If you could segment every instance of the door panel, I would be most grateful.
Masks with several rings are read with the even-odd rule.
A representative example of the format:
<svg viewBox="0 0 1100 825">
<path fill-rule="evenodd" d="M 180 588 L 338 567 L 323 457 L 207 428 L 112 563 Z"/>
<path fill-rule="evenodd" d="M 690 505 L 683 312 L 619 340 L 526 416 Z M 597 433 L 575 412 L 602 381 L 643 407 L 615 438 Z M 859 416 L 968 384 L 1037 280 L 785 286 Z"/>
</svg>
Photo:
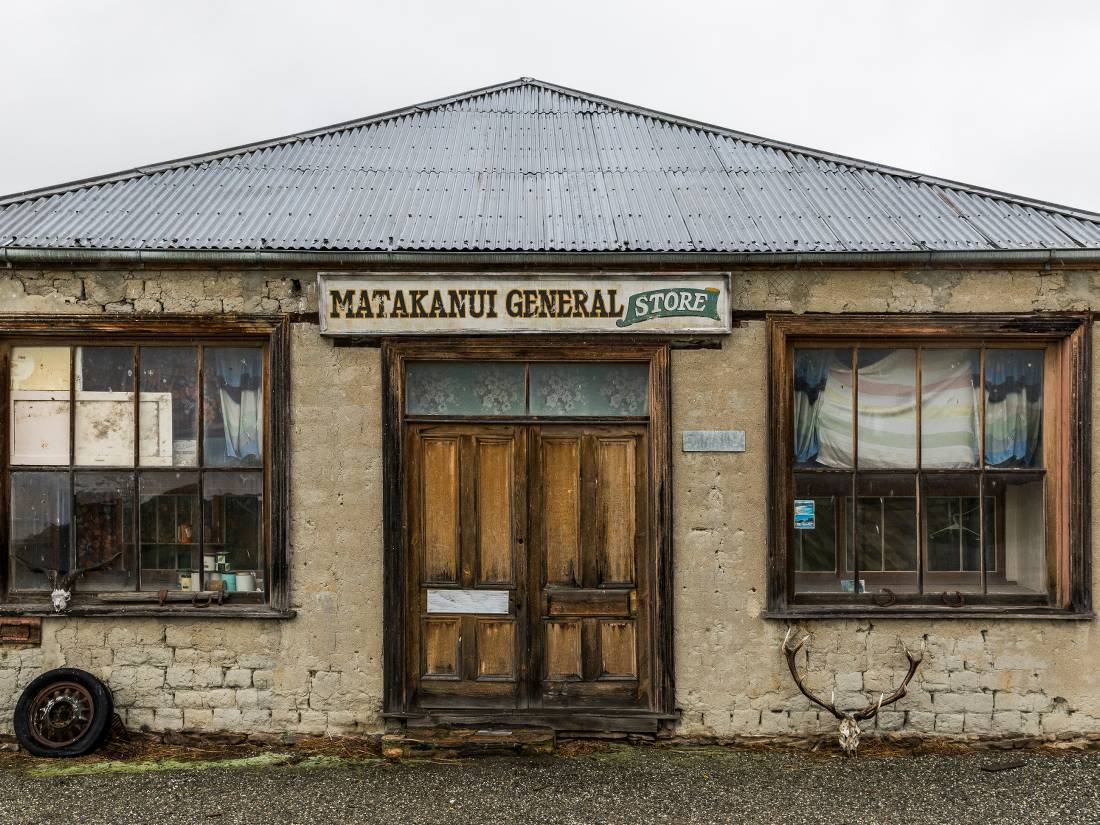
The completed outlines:
<svg viewBox="0 0 1100 825">
<path fill-rule="evenodd" d="M 460 619 L 454 618 L 428 620 L 424 621 L 422 674 L 436 678 L 458 678 Z"/>
<path fill-rule="evenodd" d="M 515 451 L 513 442 L 475 437 L 477 466 L 477 508 L 478 582 L 489 584 L 510 584 L 514 582 L 515 515 L 514 510 Z"/>
<path fill-rule="evenodd" d="M 409 576 L 407 597 L 410 608 L 407 653 L 409 706 L 430 710 L 650 710 L 652 659 L 649 602 L 653 550 L 649 530 L 648 438 L 645 424 L 465 424 L 409 424 L 406 429 Z"/>
<path fill-rule="evenodd" d="M 432 502 L 432 506 L 421 510 L 423 543 L 422 560 L 424 582 L 456 583 L 458 578 L 459 542 L 458 473 L 459 439 L 451 436 L 424 438 L 422 453 L 423 479 L 422 501 Z"/>
<path fill-rule="evenodd" d="M 635 643 L 635 627 L 632 621 L 600 621 L 600 646 L 601 666 L 600 677 L 611 677 L 632 679 L 637 677 L 637 653 Z"/>
<path fill-rule="evenodd" d="M 515 574 L 525 568 L 522 532 L 526 515 L 526 445 L 520 427 L 464 425 L 412 425 L 407 429 L 409 465 L 408 481 L 410 569 L 408 602 L 413 612 L 408 654 L 410 704 L 426 708 L 478 708 L 510 710 L 523 706 L 526 695 L 520 688 L 525 671 L 526 621 L 518 620 L 525 594 L 525 579 Z"/>
<path fill-rule="evenodd" d="M 532 665 L 537 671 L 533 700 L 545 707 L 588 707 L 647 708 L 649 699 L 648 612 L 648 490 L 646 428 L 641 425 L 533 425 L 529 441 L 529 519 L 531 536 L 532 614 Z M 569 551 L 563 554 L 560 543 L 564 535 Z M 569 559 L 568 576 L 562 559 Z"/>
<path fill-rule="evenodd" d="M 512 621 L 478 620 L 477 625 L 477 678 L 515 681 L 515 639 L 516 623 Z"/>
<path fill-rule="evenodd" d="M 597 488 L 596 492 L 597 536 L 596 552 L 597 564 L 597 583 L 602 586 L 616 584 L 632 587 L 634 583 L 635 557 L 637 550 L 636 520 L 637 476 L 635 464 L 636 444 L 634 438 L 614 439 L 599 438 L 594 442 L 597 453 Z"/>
<path fill-rule="evenodd" d="M 541 546 L 545 555 L 546 580 L 550 583 L 576 586 L 580 577 L 581 515 L 580 498 L 581 476 L 580 458 L 581 437 L 567 435 L 558 437 L 544 437 L 540 443 L 543 473 L 542 487 L 554 491 L 554 495 L 543 497 Z"/>
<path fill-rule="evenodd" d="M 544 623 L 545 641 L 545 668 L 546 678 L 552 680 L 578 680 L 583 678 L 581 643 L 581 623 L 578 619 L 571 621 L 548 621 Z"/>
</svg>

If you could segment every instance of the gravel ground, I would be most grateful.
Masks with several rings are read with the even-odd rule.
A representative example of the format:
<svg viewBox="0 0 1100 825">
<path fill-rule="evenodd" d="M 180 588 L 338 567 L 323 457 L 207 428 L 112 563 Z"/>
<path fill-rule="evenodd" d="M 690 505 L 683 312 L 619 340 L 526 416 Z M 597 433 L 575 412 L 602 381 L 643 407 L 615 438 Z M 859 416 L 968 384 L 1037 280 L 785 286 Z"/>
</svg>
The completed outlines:
<svg viewBox="0 0 1100 825">
<path fill-rule="evenodd" d="M 682 748 L 622 749 L 585 755 L 528 757 L 490 757 L 453 761 L 310 760 L 247 768 L 199 762 L 182 769 L 135 770 L 135 764 L 46 762 L 19 757 L 0 762 L 0 823 L 59 823 L 143 825 L 261 823 L 265 825 L 336 823 L 481 823 L 699 823 L 901 823 L 905 825 L 962 825 L 966 823 L 1100 823 L 1100 753 L 981 753 L 844 758 L 795 753 Z M 93 774 L 41 775 L 60 766 L 65 770 L 96 770 Z"/>
</svg>

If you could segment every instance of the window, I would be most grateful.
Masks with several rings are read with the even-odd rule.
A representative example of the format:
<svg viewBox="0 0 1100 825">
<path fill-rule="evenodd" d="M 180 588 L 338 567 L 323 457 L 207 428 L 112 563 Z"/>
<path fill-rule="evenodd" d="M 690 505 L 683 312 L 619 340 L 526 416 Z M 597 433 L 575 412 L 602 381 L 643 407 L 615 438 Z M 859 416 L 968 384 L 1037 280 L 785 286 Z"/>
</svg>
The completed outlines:
<svg viewBox="0 0 1100 825">
<path fill-rule="evenodd" d="M 866 609 L 975 608 L 1083 609 L 1086 493 L 1075 496 L 1072 486 L 1079 461 L 1087 463 L 1087 446 L 1076 443 L 1080 420 L 1087 415 L 1087 363 L 1081 343 L 1086 327 L 1077 316 L 1021 322 L 983 316 L 970 320 L 925 317 L 926 333 L 910 318 L 903 324 L 875 319 L 773 319 L 773 481 L 777 506 L 772 521 L 772 608 L 849 607 Z"/>
<path fill-rule="evenodd" d="M 406 382 L 406 413 L 411 416 L 548 417 L 645 417 L 649 410 L 649 364 L 642 362 L 556 362 L 472 361 L 466 362 L 408 361 Z"/>
<path fill-rule="evenodd" d="M 121 605 L 187 606 L 208 602 L 213 593 L 225 605 L 261 607 L 282 594 L 285 564 L 275 542 L 281 540 L 281 519 L 273 520 L 269 492 L 278 474 L 272 466 L 272 351 L 282 347 L 276 323 L 267 335 L 235 338 L 160 335 L 153 337 L 88 336 L 62 341 L 15 335 L 4 341 L 7 438 L 4 472 L 6 507 L 5 605 L 31 607 L 49 598 L 48 574 L 83 571 L 74 588 L 73 610 L 108 612 Z"/>
</svg>

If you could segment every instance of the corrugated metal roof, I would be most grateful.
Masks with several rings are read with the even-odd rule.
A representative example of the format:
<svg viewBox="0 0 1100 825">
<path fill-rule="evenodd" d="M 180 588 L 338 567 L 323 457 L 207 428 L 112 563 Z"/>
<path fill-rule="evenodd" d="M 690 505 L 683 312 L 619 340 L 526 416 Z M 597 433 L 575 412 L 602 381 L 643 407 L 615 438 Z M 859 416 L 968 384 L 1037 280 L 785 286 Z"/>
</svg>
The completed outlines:
<svg viewBox="0 0 1100 825">
<path fill-rule="evenodd" d="M 1100 215 L 1039 202 L 743 134 L 528 79 L 521 80 L 314 131 L 0 199 L 0 247 L 136 250 L 399 250 L 733 252 L 877 252 L 949 250 L 1099 249 Z"/>
</svg>

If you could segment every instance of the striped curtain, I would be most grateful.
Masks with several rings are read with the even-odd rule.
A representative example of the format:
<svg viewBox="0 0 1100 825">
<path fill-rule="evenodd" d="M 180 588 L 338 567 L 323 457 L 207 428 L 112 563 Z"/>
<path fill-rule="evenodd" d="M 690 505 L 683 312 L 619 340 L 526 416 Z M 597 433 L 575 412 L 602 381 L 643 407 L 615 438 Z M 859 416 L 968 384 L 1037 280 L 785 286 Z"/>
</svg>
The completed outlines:
<svg viewBox="0 0 1100 825">
<path fill-rule="evenodd" d="M 858 429 L 860 466 L 866 468 L 907 468 L 916 467 L 916 351 L 911 349 L 861 350 L 858 370 L 859 392 Z M 976 350 L 927 349 L 923 350 L 921 407 L 923 466 L 933 468 L 975 467 L 978 457 L 978 354 Z M 852 370 L 849 350 L 801 350 L 796 359 L 795 403 L 795 457 L 798 463 L 840 468 L 853 467 L 852 428 Z M 1005 433 L 1018 434 L 1017 426 L 1006 422 Z"/>
</svg>

